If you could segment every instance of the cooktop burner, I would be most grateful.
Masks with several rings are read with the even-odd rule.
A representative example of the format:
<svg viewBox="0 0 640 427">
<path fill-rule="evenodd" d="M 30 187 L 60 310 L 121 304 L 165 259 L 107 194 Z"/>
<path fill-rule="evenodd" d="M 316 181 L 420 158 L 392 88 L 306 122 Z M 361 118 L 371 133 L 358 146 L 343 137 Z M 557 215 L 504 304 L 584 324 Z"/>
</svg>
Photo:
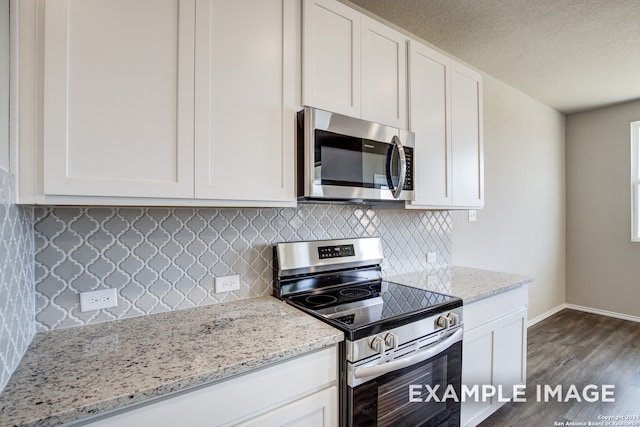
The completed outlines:
<svg viewBox="0 0 640 427">
<path fill-rule="evenodd" d="M 306 296 L 304 299 L 304 303 L 309 307 L 319 308 L 318 307 L 330 305 L 339 299 L 331 295 L 316 294 L 314 295 Z"/>
<path fill-rule="evenodd" d="M 300 305 L 310 309 L 317 309 L 329 307 L 359 300 L 378 296 L 381 290 L 381 283 L 374 284 L 354 285 L 349 285 L 345 288 L 340 288 L 322 289 L 293 296 L 289 299 Z"/>
</svg>

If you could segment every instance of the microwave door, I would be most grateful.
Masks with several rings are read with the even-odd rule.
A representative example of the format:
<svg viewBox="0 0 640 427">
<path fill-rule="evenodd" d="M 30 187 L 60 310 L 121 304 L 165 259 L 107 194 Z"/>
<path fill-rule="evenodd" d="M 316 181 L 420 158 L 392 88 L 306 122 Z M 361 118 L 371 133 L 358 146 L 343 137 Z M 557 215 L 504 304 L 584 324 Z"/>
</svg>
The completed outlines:
<svg viewBox="0 0 640 427">
<path fill-rule="evenodd" d="M 398 136 L 393 136 L 387 155 L 387 178 L 388 186 L 391 191 L 394 198 L 399 199 L 405 184 L 407 164 L 406 163 L 406 157 L 404 147 Z"/>
<path fill-rule="evenodd" d="M 389 160 L 391 144 L 385 142 L 372 140 L 364 138 L 335 134 L 331 132 L 316 129 L 315 133 L 314 162 L 314 182 L 328 191 L 341 191 L 336 188 L 342 189 L 341 193 L 356 198 L 378 198 L 377 193 L 381 191 L 387 191 L 391 194 L 389 187 Z"/>
</svg>

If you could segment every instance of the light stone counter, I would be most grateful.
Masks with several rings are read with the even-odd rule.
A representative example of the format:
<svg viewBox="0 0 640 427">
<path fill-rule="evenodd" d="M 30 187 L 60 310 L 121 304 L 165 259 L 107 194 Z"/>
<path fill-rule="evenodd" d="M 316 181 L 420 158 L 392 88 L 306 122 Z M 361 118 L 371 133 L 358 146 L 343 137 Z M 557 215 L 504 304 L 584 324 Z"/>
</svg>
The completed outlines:
<svg viewBox="0 0 640 427">
<path fill-rule="evenodd" d="M 272 297 L 262 297 L 98 324 L 37 334 L 16 371 L 0 396 L 0 426 L 48 426 L 61 424 L 177 391 L 205 384 L 335 344 L 343 340 L 342 332 Z"/>
<path fill-rule="evenodd" d="M 454 266 L 446 269 L 429 271 L 421 271 L 386 277 L 387 280 L 403 284 L 459 297 L 463 299 L 463 303 L 467 304 L 531 283 L 534 279 L 528 276 L 491 271 L 472 268 Z"/>
</svg>

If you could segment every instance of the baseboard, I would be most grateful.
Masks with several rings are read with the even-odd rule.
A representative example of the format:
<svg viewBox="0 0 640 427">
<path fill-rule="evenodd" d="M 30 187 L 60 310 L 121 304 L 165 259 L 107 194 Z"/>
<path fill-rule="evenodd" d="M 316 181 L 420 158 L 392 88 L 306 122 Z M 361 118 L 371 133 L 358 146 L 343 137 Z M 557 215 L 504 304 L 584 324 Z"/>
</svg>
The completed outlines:
<svg viewBox="0 0 640 427">
<path fill-rule="evenodd" d="M 572 304 L 564 304 L 565 308 L 596 314 L 611 317 L 640 323 L 640 317 L 623 314 L 609 311 L 591 308 Z"/>
<path fill-rule="evenodd" d="M 561 311 L 566 308 L 568 308 L 568 304 L 562 304 L 528 321 L 527 326 L 528 327 L 530 327 L 551 316 Z"/>
<path fill-rule="evenodd" d="M 558 306 L 528 321 L 527 326 L 528 328 L 565 309 L 570 309 L 615 318 L 636 322 L 640 323 L 640 317 L 623 314 L 609 311 L 565 303 Z"/>
</svg>

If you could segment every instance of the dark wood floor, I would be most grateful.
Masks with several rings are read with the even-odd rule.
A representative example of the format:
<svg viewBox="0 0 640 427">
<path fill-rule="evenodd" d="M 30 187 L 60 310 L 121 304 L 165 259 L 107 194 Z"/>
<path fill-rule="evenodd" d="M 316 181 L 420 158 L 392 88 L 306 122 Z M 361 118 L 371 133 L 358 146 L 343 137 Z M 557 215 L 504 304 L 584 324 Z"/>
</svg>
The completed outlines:
<svg viewBox="0 0 640 427">
<path fill-rule="evenodd" d="M 570 425 L 569 421 L 586 423 L 602 421 L 599 416 L 640 416 L 640 323 L 628 321 L 565 309 L 528 329 L 528 349 L 526 402 L 506 404 L 479 426 L 485 427 L 496 426 L 532 426 L 536 427 Z M 573 383 L 581 393 L 586 385 L 593 384 L 600 387 L 604 384 L 615 384 L 614 403 L 600 403 L 578 402 L 573 397 L 567 402 L 558 402 L 556 397 L 549 402 L 538 402 L 536 391 L 538 387 L 562 385 L 564 398 Z M 639 418 L 618 425 L 640 426 Z"/>
</svg>

